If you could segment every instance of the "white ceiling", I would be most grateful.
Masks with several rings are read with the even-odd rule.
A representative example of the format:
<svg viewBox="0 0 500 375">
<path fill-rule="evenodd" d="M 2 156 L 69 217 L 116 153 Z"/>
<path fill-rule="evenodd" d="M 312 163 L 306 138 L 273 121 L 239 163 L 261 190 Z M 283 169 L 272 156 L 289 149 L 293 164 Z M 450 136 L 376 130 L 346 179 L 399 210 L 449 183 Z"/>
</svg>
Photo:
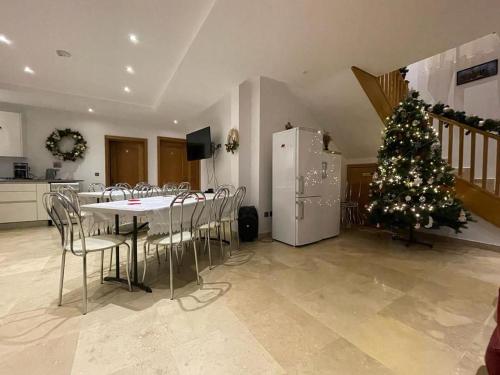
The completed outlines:
<svg viewBox="0 0 500 375">
<path fill-rule="evenodd" d="M 405 0 L 252 0 L 126 0 L 12 0 L 3 3 L 0 15 L 0 34 L 5 34 L 15 42 L 10 46 L 0 44 L 0 101 L 83 111 L 90 106 L 103 115 L 129 117 L 172 125 L 172 119 L 187 120 L 218 100 L 234 86 L 251 77 L 262 75 L 286 82 L 310 107 L 326 128 L 331 128 L 345 148 L 373 149 L 378 142 L 379 127 L 373 126 L 369 129 L 364 125 L 378 120 L 350 71 L 353 64 L 375 74 L 387 72 L 498 30 L 500 15 L 500 0 Z M 69 59 L 58 58 L 55 49 L 66 49 L 74 55 Z M 131 32 L 138 34 L 141 43 L 133 46 L 126 37 Z M 123 70 L 130 63 L 137 73 L 132 77 Z M 27 64 L 37 73 L 31 76 L 21 71 Z M 130 95 L 122 91 L 126 84 L 133 90 Z M 351 152 L 352 156 L 363 156 L 363 152 Z"/>
</svg>

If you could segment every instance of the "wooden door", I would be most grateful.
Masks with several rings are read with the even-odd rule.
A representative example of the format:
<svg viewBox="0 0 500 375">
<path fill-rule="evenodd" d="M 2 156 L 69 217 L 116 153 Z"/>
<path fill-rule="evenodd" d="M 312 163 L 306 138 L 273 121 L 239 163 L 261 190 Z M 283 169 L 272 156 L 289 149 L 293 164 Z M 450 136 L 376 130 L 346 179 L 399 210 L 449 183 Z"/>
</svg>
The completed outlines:
<svg viewBox="0 0 500 375">
<path fill-rule="evenodd" d="M 193 190 L 200 190 L 200 161 L 187 161 L 186 140 L 172 138 L 158 137 L 158 185 L 161 186 L 166 183 L 172 182 L 177 183 L 186 181 L 190 183 Z"/>
<path fill-rule="evenodd" d="M 147 140 L 139 138 L 132 138 L 109 136 L 105 136 L 106 162 L 106 183 L 108 186 L 120 183 L 127 183 L 133 186 L 139 182 L 148 180 L 147 165 Z"/>
<path fill-rule="evenodd" d="M 360 210 L 362 213 L 366 212 L 365 207 L 369 200 L 369 184 L 372 180 L 372 176 L 377 168 L 377 164 L 359 164 L 355 165 L 347 165 L 347 185 L 346 187 L 347 191 L 342 199 L 345 199 L 358 202 Z"/>
</svg>

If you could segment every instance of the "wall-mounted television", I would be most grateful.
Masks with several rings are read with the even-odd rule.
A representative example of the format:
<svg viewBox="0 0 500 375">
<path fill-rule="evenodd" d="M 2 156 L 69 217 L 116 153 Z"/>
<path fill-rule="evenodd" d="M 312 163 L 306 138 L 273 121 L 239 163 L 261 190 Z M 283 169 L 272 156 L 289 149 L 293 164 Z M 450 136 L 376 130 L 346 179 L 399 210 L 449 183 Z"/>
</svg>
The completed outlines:
<svg viewBox="0 0 500 375">
<path fill-rule="evenodd" d="M 187 159 L 190 161 L 210 158 L 212 156 L 211 147 L 211 136 L 210 127 L 206 127 L 186 135 L 187 145 Z"/>
</svg>

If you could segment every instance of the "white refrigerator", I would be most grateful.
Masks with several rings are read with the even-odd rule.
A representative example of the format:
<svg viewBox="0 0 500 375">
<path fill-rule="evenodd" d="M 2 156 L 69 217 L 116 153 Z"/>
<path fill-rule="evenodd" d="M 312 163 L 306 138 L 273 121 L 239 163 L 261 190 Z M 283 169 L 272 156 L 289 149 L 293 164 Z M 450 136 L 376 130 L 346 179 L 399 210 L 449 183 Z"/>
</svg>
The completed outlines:
<svg viewBox="0 0 500 375">
<path fill-rule="evenodd" d="M 338 235 L 340 222 L 340 198 L 341 156 L 327 151 L 323 151 L 322 135 L 320 131 L 303 128 L 294 128 L 273 134 L 272 196 L 272 233 L 273 239 L 295 246 L 301 246 Z"/>
</svg>

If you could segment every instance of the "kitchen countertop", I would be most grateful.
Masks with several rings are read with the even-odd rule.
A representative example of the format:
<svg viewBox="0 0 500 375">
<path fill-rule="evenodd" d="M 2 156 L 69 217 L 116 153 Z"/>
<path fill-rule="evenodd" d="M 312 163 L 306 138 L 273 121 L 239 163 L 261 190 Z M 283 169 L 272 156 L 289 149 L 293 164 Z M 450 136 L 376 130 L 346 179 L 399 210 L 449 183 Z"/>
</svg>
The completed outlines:
<svg viewBox="0 0 500 375">
<path fill-rule="evenodd" d="M 56 179 L 52 180 L 44 179 L 22 179 L 4 178 L 0 178 L 0 184 L 11 183 L 18 183 L 16 184 L 23 183 L 68 183 L 81 182 L 84 180 L 68 179 Z"/>
</svg>

